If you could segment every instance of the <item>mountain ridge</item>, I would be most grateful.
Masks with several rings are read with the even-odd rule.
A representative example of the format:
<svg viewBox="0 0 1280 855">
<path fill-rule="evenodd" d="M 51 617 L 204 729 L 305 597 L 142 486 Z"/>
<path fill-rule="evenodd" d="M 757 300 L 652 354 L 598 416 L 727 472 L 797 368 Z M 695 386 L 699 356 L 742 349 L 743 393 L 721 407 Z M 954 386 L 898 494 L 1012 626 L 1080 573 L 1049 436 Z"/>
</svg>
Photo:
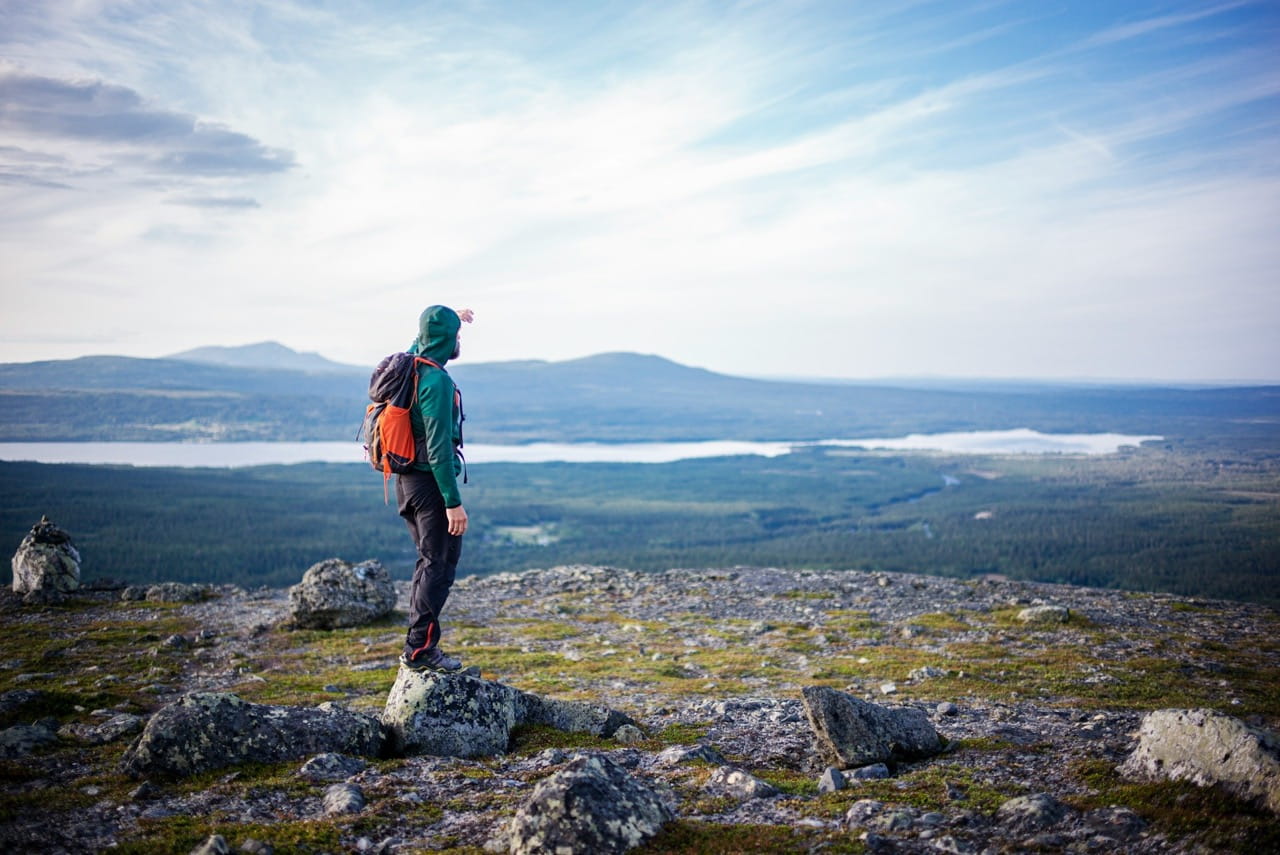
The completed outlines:
<svg viewBox="0 0 1280 855">
<path fill-rule="evenodd" d="M 689 366 L 652 354 L 609 352 L 557 362 L 529 360 L 448 365 L 467 402 L 469 440 L 486 442 L 579 441 L 685 441 L 726 439 L 795 441 L 1027 427 L 1049 433 L 1113 432 L 1177 437 L 1200 442 L 1242 436 L 1271 448 L 1280 447 L 1280 386 L 1210 388 L 1033 386 L 967 388 L 908 388 L 869 382 L 838 384 L 738 377 Z M 0 365 L 0 441 L 340 440 L 352 438 L 368 401 L 365 368 L 301 371 L 283 344 L 195 352 L 201 360 L 105 356 Z M 67 415 L 94 412 L 92 420 Z"/>
</svg>

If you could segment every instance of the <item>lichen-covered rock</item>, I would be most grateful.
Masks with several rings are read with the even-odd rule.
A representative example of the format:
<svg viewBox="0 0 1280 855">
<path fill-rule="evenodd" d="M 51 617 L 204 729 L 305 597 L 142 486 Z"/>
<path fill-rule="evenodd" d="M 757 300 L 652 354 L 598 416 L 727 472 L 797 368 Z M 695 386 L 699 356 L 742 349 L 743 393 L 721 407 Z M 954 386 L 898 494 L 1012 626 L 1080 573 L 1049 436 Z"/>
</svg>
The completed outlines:
<svg viewBox="0 0 1280 855">
<path fill-rule="evenodd" d="M 0 758 L 9 759 L 24 757 L 39 749 L 55 745 L 58 741 L 58 736 L 52 729 L 39 724 L 34 725 L 17 725 L 0 731 Z"/>
<path fill-rule="evenodd" d="M 167 582 L 148 586 L 144 598 L 148 602 L 171 603 L 181 603 L 198 602 L 205 598 L 207 590 L 206 586 L 183 583 L 171 582 Z"/>
<path fill-rule="evenodd" d="M 1208 709 L 1168 709 L 1150 712 L 1140 725 L 1138 746 L 1118 769 L 1126 777 L 1150 780 L 1186 780 L 1200 786 L 1218 785 L 1244 799 L 1262 804 L 1273 812 L 1280 813 L 1280 740 L 1275 735 L 1250 727 L 1236 718 Z"/>
<path fill-rule="evenodd" d="M 1025 832 L 1042 830 L 1056 825 L 1068 815 L 1068 807 L 1049 794 L 1039 793 L 1031 795 L 1015 797 L 1004 802 L 997 811 L 996 819 L 1001 825 Z"/>
<path fill-rule="evenodd" d="M 330 752 L 311 757 L 299 770 L 299 776 L 315 781 L 342 781 L 364 770 L 368 765 L 358 757 L 352 757 Z"/>
<path fill-rule="evenodd" d="M 366 804 L 364 793 L 359 787 L 348 783 L 339 783 L 331 786 L 326 790 L 323 800 L 323 808 L 326 815 L 356 814 L 363 810 Z"/>
<path fill-rule="evenodd" d="M 68 533 L 53 523 L 45 516 L 23 538 L 11 561 L 13 576 L 12 590 L 16 593 L 25 594 L 37 591 L 63 593 L 75 590 L 80 586 L 81 558 Z"/>
<path fill-rule="evenodd" d="M 507 751 L 511 731 L 522 718 L 523 706 L 520 691 L 510 687 L 462 673 L 419 672 L 402 666 L 389 693 L 382 717 L 383 724 L 387 727 L 395 753 L 463 757 L 491 756 Z"/>
<path fill-rule="evenodd" d="M 636 725 L 630 717 L 608 707 L 580 702 L 559 700 L 522 692 L 523 710 L 520 723 L 545 725 L 567 732 L 579 732 L 601 737 L 611 737 L 622 725 Z"/>
<path fill-rule="evenodd" d="M 526 802 L 519 807 L 508 828 L 509 851 L 514 855 L 554 852 L 579 853 L 622 853 L 643 843 L 658 833 L 675 816 L 655 791 L 606 758 L 598 756 L 580 756 L 571 761 L 565 768 L 540 783 Z"/>
<path fill-rule="evenodd" d="M 710 763 L 718 765 L 725 765 L 727 761 L 720 752 L 710 745 L 700 744 L 692 746 L 672 746 L 658 753 L 654 760 L 655 767 L 666 768 L 699 762 Z"/>
<path fill-rule="evenodd" d="M 708 792 L 740 800 L 746 800 L 771 797 L 780 794 L 778 789 L 743 770 L 728 766 L 721 766 L 712 772 L 704 787 Z"/>
<path fill-rule="evenodd" d="M 479 757 L 505 753 L 509 745 L 511 730 L 519 724 L 540 724 L 568 732 L 580 732 L 603 737 L 611 736 L 620 726 L 636 723 L 624 714 L 603 706 L 545 698 L 467 673 L 449 673 L 413 670 L 402 666 L 387 699 L 382 717 L 396 753 L 462 757 Z"/>
<path fill-rule="evenodd" d="M 1067 607 L 1056 605 L 1042 605 L 1025 608 L 1018 613 L 1017 618 L 1020 622 L 1036 625 L 1066 624 L 1070 617 L 1070 613 Z"/>
<path fill-rule="evenodd" d="M 922 758 L 938 754 L 942 748 L 941 739 L 924 711 L 911 708 L 889 708 L 867 702 L 848 694 L 827 687 L 813 686 L 801 690 L 806 715 L 813 730 L 819 753 L 829 762 L 842 768 Z"/>
<path fill-rule="evenodd" d="M 295 626 L 302 628 L 326 629 L 364 625 L 389 614 L 395 606 L 396 594 L 393 582 L 380 562 L 373 560 L 353 565 L 336 557 L 315 564 L 305 572 L 300 583 L 289 589 L 291 615 Z"/>
<path fill-rule="evenodd" d="M 232 851 L 231 846 L 222 835 L 214 834 L 209 837 L 201 844 L 191 851 L 190 855 L 231 855 Z"/>
<path fill-rule="evenodd" d="M 143 718 L 129 713 L 120 713 L 97 725 L 74 723 L 65 725 L 57 731 L 60 735 L 88 745 L 100 745 L 114 741 L 126 735 L 136 733 L 143 729 Z"/>
<path fill-rule="evenodd" d="M 377 719 L 327 703 L 317 708 L 288 707 L 254 704 L 227 693 L 194 693 L 183 697 L 153 715 L 141 735 L 125 754 L 122 767 L 128 775 L 140 778 L 151 774 L 178 777 L 221 767 L 250 762 L 272 762 L 297 759 L 319 753 L 331 752 L 379 756 L 385 739 Z"/>
</svg>

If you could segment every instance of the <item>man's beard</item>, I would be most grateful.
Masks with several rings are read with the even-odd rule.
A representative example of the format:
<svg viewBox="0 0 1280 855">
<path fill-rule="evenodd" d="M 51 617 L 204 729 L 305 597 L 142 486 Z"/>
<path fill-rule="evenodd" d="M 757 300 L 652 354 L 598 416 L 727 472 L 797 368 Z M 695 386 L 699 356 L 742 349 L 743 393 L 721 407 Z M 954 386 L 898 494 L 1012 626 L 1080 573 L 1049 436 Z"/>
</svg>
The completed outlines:
<svg viewBox="0 0 1280 855">
<path fill-rule="evenodd" d="M 451 360 L 455 360 L 459 358 L 460 354 L 460 341 L 455 342 L 455 347 L 452 354 L 450 358 Z"/>
</svg>

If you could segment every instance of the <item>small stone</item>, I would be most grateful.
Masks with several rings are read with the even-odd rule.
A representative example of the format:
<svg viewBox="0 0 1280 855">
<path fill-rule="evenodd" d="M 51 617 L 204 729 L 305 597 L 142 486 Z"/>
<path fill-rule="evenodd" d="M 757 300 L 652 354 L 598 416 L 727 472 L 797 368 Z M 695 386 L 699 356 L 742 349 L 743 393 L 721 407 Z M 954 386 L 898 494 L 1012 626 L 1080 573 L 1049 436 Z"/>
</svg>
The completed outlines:
<svg viewBox="0 0 1280 855">
<path fill-rule="evenodd" d="M 854 803 L 845 814 L 845 823 L 850 827 L 865 827 L 872 819 L 880 814 L 885 808 L 884 803 L 877 800 L 863 799 Z"/>
<path fill-rule="evenodd" d="M 145 596 L 146 602 L 175 603 L 187 603 L 198 602 L 203 599 L 206 591 L 205 586 L 171 582 L 165 582 L 148 587 Z"/>
<path fill-rule="evenodd" d="M 828 766 L 819 781 L 818 788 L 820 793 L 829 793 L 845 789 L 847 782 L 845 777 L 841 771 L 835 767 Z"/>
<path fill-rule="evenodd" d="M 914 681 L 944 677 L 948 673 L 943 669 L 938 668 L 931 666 L 924 666 L 913 670 L 908 674 L 908 679 Z"/>
<path fill-rule="evenodd" d="M 779 794 L 777 788 L 742 770 L 723 765 L 714 771 L 705 785 L 706 790 L 744 800 L 772 797 Z"/>
<path fill-rule="evenodd" d="M 1048 793 L 1039 793 L 1033 795 L 1017 797 L 1007 801 L 1000 806 L 996 814 L 997 821 L 1020 831 L 1028 831 L 1044 829 L 1053 826 L 1064 819 L 1070 809 Z"/>
<path fill-rule="evenodd" d="M 879 689 L 882 695 L 888 695 L 896 693 L 897 689 L 896 683 L 891 682 L 887 682 L 880 685 Z"/>
<path fill-rule="evenodd" d="M 243 855 L 273 855 L 275 849 L 268 843 L 262 842 L 252 838 L 247 838 L 238 846 L 237 851 Z"/>
<path fill-rule="evenodd" d="M 361 759 L 337 753 L 330 752 L 317 755 L 309 759 L 299 770 L 299 775 L 312 781 L 341 781 L 359 773 L 367 768 L 367 763 Z"/>
<path fill-rule="evenodd" d="M 936 709 L 936 713 L 941 716 L 956 716 L 959 712 L 957 705 L 951 702 L 940 702 Z"/>
<path fill-rule="evenodd" d="M 130 793 L 130 798 L 136 801 L 150 800 L 156 798 L 160 795 L 160 788 L 149 781 L 144 781 Z"/>
<path fill-rule="evenodd" d="M 324 798 L 324 811 L 326 815 L 335 815 L 359 813 L 364 808 L 366 803 L 364 795 L 360 788 L 354 785 L 346 783 L 339 783 L 333 785 L 326 790 Z"/>
<path fill-rule="evenodd" d="M 624 724 L 615 731 L 612 738 L 615 742 L 625 745 L 633 745 L 645 741 L 644 733 L 636 726 L 631 724 Z"/>
<path fill-rule="evenodd" d="M 852 771 L 848 777 L 857 780 L 876 780 L 889 778 L 891 774 L 887 765 L 883 763 L 877 763 L 858 768 Z"/>
<path fill-rule="evenodd" d="M 201 844 L 191 851 L 190 855 L 231 855 L 232 851 L 226 840 L 220 835 L 214 834 L 208 838 Z"/>
<path fill-rule="evenodd" d="M 655 765 L 661 767 L 668 767 L 700 761 L 722 765 L 726 763 L 725 758 L 713 747 L 703 744 L 693 746 L 673 746 L 660 752 L 655 759 Z"/>
</svg>

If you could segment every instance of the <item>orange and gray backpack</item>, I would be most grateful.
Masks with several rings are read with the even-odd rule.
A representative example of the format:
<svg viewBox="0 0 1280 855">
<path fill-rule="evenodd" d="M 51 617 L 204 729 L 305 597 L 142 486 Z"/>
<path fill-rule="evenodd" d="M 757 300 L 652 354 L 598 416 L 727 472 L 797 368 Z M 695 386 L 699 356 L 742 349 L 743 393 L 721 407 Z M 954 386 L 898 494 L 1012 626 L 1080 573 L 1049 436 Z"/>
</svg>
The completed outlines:
<svg viewBox="0 0 1280 855">
<path fill-rule="evenodd" d="M 369 404 L 357 438 L 364 437 L 365 456 L 372 468 L 384 474 L 384 501 L 388 501 L 386 484 L 392 473 L 401 474 L 412 471 L 415 461 L 415 439 L 413 434 L 410 413 L 417 400 L 419 363 L 439 367 L 432 359 L 398 351 L 386 357 L 374 369 L 369 386 Z"/>
</svg>

